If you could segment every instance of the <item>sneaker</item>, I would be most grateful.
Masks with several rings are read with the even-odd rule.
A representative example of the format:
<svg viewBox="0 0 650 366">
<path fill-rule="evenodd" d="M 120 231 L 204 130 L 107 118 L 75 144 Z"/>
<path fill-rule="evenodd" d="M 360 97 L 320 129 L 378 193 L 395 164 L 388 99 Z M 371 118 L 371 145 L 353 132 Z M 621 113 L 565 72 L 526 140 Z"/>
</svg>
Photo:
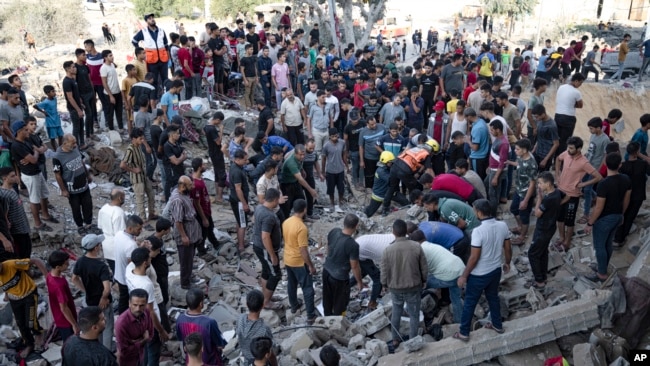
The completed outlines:
<svg viewBox="0 0 650 366">
<path fill-rule="evenodd" d="M 337 205 L 334 207 L 334 211 L 338 213 L 344 213 L 345 211 L 338 205 Z"/>
<path fill-rule="evenodd" d="M 87 228 L 82 226 L 83 227 L 79 227 L 77 231 L 79 235 L 84 236 L 88 233 L 88 232 Z"/>
</svg>

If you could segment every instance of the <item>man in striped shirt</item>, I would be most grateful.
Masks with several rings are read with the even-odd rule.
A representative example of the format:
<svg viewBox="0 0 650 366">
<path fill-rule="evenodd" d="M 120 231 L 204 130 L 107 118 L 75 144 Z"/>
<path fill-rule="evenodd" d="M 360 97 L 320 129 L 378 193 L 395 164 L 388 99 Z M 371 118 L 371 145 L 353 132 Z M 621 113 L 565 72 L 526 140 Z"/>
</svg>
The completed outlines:
<svg viewBox="0 0 650 366">
<path fill-rule="evenodd" d="M 155 214 L 155 197 L 150 180 L 146 178 L 146 160 L 141 147 L 144 143 L 144 131 L 140 128 L 134 128 L 131 133 L 131 143 L 127 149 L 124 157 L 120 164 L 121 169 L 128 171 L 135 195 L 137 212 L 140 217 L 145 218 L 144 195 L 146 193 L 148 201 L 148 211 L 149 213 L 148 220 L 154 220 L 159 217 Z"/>
</svg>

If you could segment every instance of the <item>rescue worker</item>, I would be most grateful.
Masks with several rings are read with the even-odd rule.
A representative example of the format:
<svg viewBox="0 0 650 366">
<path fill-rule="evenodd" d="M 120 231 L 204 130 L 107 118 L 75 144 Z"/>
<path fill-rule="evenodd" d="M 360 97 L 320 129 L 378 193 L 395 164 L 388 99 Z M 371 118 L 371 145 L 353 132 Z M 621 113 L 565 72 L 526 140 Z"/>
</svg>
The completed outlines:
<svg viewBox="0 0 650 366">
<path fill-rule="evenodd" d="M 389 186 L 383 202 L 383 216 L 387 215 L 390 211 L 390 205 L 394 194 L 399 191 L 400 182 L 409 192 L 415 189 L 423 189 L 417 179 L 422 173 L 427 173 L 434 176 L 432 165 L 432 155 L 440 153 L 440 145 L 435 139 L 427 139 L 426 134 L 421 134 L 418 138 L 418 145 L 402 152 L 394 162 L 390 173 Z"/>
<path fill-rule="evenodd" d="M 372 217 L 381 206 L 389 186 L 390 172 L 391 167 L 396 158 L 392 152 L 388 151 L 383 151 L 380 155 L 379 162 L 375 173 L 373 187 L 370 204 L 365 208 L 364 212 L 367 217 Z M 397 191 L 393 199 L 401 205 L 408 205 L 409 201 L 401 192 Z"/>
<path fill-rule="evenodd" d="M 144 19 L 147 24 L 147 28 L 144 28 L 135 34 L 131 42 L 134 47 L 139 47 L 139 43 L 143 42 L 142 46 L 145 50 L 147 67 L 148 72 L 154 73 L 154 85 L 157 89 L 159 85 L 163 86 L 168 78 L 168 63 L 169 59 L 168 42 L 165 31 L 157 26 L 153 13 L 144 15 Z"/>
</svg>

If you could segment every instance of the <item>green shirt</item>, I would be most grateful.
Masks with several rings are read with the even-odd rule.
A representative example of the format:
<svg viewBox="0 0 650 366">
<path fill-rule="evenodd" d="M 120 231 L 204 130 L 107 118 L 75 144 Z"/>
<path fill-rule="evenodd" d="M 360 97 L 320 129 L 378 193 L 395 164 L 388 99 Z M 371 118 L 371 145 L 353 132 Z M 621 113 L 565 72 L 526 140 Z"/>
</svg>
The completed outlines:
<svg viewBox="0 0 650 366">
<path fill-rule="evenodd" d="M 517 162 L 518 166 L 514 172 L 515 189 L 519 197 L 523 200 L 525 197 L 529 188 L 530 181 L 536 181 L 538 172 L 538 167 L 534 157 L 531 155 L 527 160 L 517 157 Z"/>
<path fill-rule="evenodd" d="M 438 208 L 440 216 L 446 220 L 449 223 L 456 226 L 461 218 L 466 222 L 466 227 L 462 230 L 470 237 L 472 230 L 480 225 L 480 222 L 476 216 L 471 206 L 463 202 L 456 199 L 446 198 L 440 198 Z"/>
<path fill-rule="evenodd" d="M 288 184 L 297 183 L 298 180 L 296 179 L 295 174 L 301 172 L 302 168 L 302 161 L 297 161 L 295 154 L 288 157 L 283 165 L 281 180 L 282 184 Z"/>
</svg>

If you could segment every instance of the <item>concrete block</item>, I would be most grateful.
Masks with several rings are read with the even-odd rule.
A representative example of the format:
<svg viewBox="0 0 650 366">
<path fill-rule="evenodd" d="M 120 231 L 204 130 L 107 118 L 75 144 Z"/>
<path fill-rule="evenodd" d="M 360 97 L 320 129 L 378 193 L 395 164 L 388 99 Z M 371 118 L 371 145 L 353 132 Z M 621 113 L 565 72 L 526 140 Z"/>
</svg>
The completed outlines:
<svg viewBox="0 0 650 366">
<path fill-rule="evenodd" d="M 224 289 L 221 287 L 209 287 L 208 290 L 208 295 L 210 302 L 214 303 L 218 301 L 223 298 L 224 293 Z"/>
<path fill-rule="evenodd" d="M 348 356 L 356 360 L 355 364 L 368 365 L 370 365 L 370 360 L 374 355 L 370 352 L 369 351 L 364 349 L 359 349 L 361 350 L 356 350 L 349 353 Z M 345 364 L 341 361 L 341 365 Z"/>
<path fill-rule="evenodd" d="M 563 255 L 561 253 L 554 251 L 549 251 L 548 271 L 550 271 L 563 265 L 564 263 Z"/>
<path fill-rule="evenodd" d="M 197 275 L 209 281 L 210 280 L 211 280 L 215 275 L 211 269 L 207 266 L 206 266 L 199 271 L 198 271 Z"/>
<path fill-rule="evenodd" d="M 403 343 L 402 344 L 405 349 L 408 353 L 412 353 L 418 351 L 423 348 L 425 343 L 423 337 L 421 336 L 417 336 L 411 339 L 410 339 Z"/>
<path fill-rule="evenodd" d="M 462 366 L 472 364 L 477 364 L 495 357 L 509 354 L 551 341 L 563 336 L 588 329 L 600 323 L 597 306 L 593 301 L 585 299 L 580 299 L 541 310 L 529 317 L 504 322 L 505 334 L 499 334 L 487 329 L 481 329 L 470 334 L 469 344 L 465 345 L 460 341 L 452 338 L 447 338 L 435 343 L 425 343 L 420 351 L 413 353 L 401 352 L 380 358 L 379 365 L 391 366 L 398 365 L 410 366 L 421 365 L 455 365 Z"/>
<path fill-rule="evenodd" d="M 650 284 L 650 235 L 644 238 L 645 241 L 642 241 L 642 245 L 635 259 L 630 266 L 627 272 L 627 278 L 637 277 L 643 280 L 648 284 Z"/>
<path fill-rule="evenodd" d="M 313 358 L 309 349 L 302 349 L 298 351 L 297 350 L 296 357 L 302 364 L 310 366 L 316 365 L 316 363 Z"/>
<path fill-rule="evenodd" d="M 293 358 L 297 358 L 297 353 L 299 350 L 308 349 L 313 343 L 308 331 L 305 329 L 299 329 L 281 343 L 281 348 L 283 353 L 290 354 Z"/>
<path fill-rule="evenodd" d="M 365 349 L 366 349 L 373 353 L 378 358 L 388 354 L 389 350 L 388 351 L 388 346 L 386 342 L 376 339 L 371 339 L 367 341 L 365 345 Z"/>
<path fill-rule="evenodd" d="M 373 335 L 374 338 L 382 341 L 383 342 L 387 342 L 392 340 L 392 334 L 391 329 L 390 327 L 386 327 L 384 328 Z"/>
<path fill-rule="evenodd" d="M 211 318 L 217 321 L 219 327 L 222 332 L 234 329 L 236 322 L 239 317 L 240 313 L 230 305 L 220 300 L 212 309 L 208 315 Z"/>
<path fill-rule="evenodd" d="M 263 309 L 260 314 L 260 318 L 264 320 L 267 325 L 272 328 L 279 326 L 281 324 L 281 320 L 277 313 L 275 311 L 271 310 Z"/>
<path fill-rule="evenodd" d="M 584 343 L 575 345 L 573 349 L 573 356 L 574 366 L 607 366 L 605 354 L 603 350 L 599 347 L 593 345 L 589 343 Z"/>
<path fill-rule="evenodd" d="M 370 336 L 376 333 L 382 329 L 390 325 L 390 320 L 385 314 L 383 309 L 378 308 L 360 319 L 356 321 L 356 324 L 364 328 L 366 336 Z"/>
<path fill-rule="evenodd" d="M 54 343 L 49 343 L 47 351 L 44 352 L 40 355 L 44 358 L 51 364 L 57 364 L 62 359 L 61 350 L 62 347 Z"/>
<path fill-rule="evenodd" d="M 523 350 L 506 355 L 498 356 L 499 365 L 503 366 L 539 365 L 543 364 L 545 360 L 554 357 L 561 355 L 561 352 L 556 342 L 552 341 Z"/>
<path fill-rule="evenodd" d="M 339 316 L 328 316 L 322 317 L 317 318 L 314 324 L 317 325 L 327 326 L 331 334 L 334 335 L 345 336 L 346 332 L 350 325 L 350 322 L 346 318 Z"/>
<path fill-rule="evenodd" d="M 362 348 L 363 348 L 364 344 L 365 338 L 362 334 L 357 334 L 350 338 L 348 344 L 348 349 L 352 351 Z"/>
</svg>

